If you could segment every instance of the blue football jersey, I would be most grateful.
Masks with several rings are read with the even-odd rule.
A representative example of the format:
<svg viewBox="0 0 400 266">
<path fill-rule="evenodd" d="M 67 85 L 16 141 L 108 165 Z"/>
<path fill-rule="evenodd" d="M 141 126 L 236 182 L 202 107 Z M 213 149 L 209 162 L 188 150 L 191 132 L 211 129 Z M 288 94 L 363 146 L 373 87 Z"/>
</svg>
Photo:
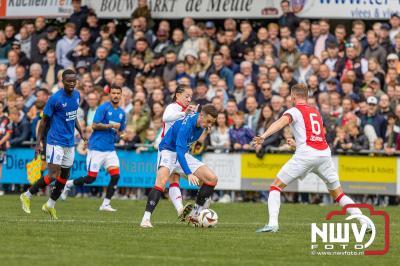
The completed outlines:
<svg viewBox="0 0 400 266">
<path fill-rule="evenodd" d="M 191 145 L 199 139 L 205 129 L 197 126 L 197 121 L 200 113 L 195 113 L 185 117 L 183 120 L 176 121 L 173 126 L 169 129 L 167 133 L 162 140 L 159 146 L 160 151 L 164 150 L 168 150 L 177 153 L 177 157 L 178 161 L 184 172 L 187 175 L 191 174 L 189 167 L 185 158 L 185 154 L 189 151 Z"/>
<path fill-rule="evenodd" d="M 113 107 L 111 102 L 106 102 L 98 107 L 95 113 L 93 123 L 110 124 L 116 123 L 120 123 L 120 127 L 119 131 L 124 131 L 126 127 L 126 118 L 125 113 L 122 108 L 119 107 L 116 109 Z M 94 130 L 89 140 L 88 147 L 90 150 L 103 151 L 114 151 L 115 149 L 114 145 L 117 138 L 117 130 L 113 129 L 108 129 L 104 130 Z"/>
<path fill-rule="evenodd" d="M 74 147 L 74 134 L 75 126 L 80 100 L 80 95 L 78 91 L 74 90 L 71 95 L 67 95 L 64 89 L 60 89 L 60 90 L 50 97 L 44 109 L 44 115 L 48 116 L 50 121 L 50 126 L 47 135 L 47 143 L 53 145 L 65 147 Z"/>
</svg>

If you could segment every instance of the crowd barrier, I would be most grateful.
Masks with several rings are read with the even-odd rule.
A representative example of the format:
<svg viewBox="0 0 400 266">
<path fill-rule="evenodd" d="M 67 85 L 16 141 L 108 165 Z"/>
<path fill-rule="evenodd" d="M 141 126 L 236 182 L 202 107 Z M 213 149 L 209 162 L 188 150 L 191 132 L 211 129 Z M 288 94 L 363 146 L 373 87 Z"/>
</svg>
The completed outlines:
<svg viewBox="0 0 400 266">
<path fill-rule="evenodd" d="M 218 175 L 219 181 L 217 189 L 224 190 L 240 190 L 263 191 L 268 190 L 269 186 L 282 166 L 291 156 L 290 154 L 267 154 L 261 159 L 252 154 L 240 153 L 205 153 L 200 158 Z M 400 195 L 400 186 L 399 157 L 344 156 L 333 156 L 334 163 L 338 171 L 342 186 L 347 193 L 361 194 Z M 120 187 L 150 188 L 154 185 L 157 154 L 154 152 L 138 154 L 132 151 L 117 150 L 121 165 L 121 178 L 119 182 Z M 26 173 L 26 163 L 32 159 L 34 154 L 33 149 L 25 148 L 8 149 L 3 166 L 3 174 L 2 183 L 23 184 L 28 184 Z M 302 180 L 295 181 L 287 187 L 286 191 L 323 193 L 327 192 L 325 185 L 316 175 L 311 173 Z M 85 157 L 77 153 L 71 175 L 72 179 L 86 175 L 86 164 Z M 107 186 L 109 179 L 107 173 L 102 169 L 93 185 L 100 186 Z M 181 177 L 181 187 L 185 189 L 195 189 L 196 187 L 190 186 L 186 180 Z"/>
</svg>

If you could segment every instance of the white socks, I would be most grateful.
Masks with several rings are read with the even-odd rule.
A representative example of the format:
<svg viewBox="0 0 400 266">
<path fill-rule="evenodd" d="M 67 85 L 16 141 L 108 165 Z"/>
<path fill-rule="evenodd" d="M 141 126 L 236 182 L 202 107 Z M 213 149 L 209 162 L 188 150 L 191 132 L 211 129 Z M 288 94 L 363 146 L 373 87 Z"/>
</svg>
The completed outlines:
<svg viewBox="0 0 400 266">
<path fill-rule="evenodd" d="M 24 194 L 30 199 L 31 199 L 33 195 L 31 194 L 29 190 L 27 190 Z"/>
<path fill-rule="evenodd" d="M 151 216 L 151 212 L 145 211 L 144 215 L 142 219 L 142 221 L 149 220 L 150 220 Z"/>
<path fill-rule="evenodd" d="M 170 185 L 169 192 L 169 197 L 178 213 L 178 216 L 183 209 L 182 196 L 181 191 L 178 183 L 173 183 Z"/>
<path fill-rule="evenodd" d="M 335 199 L 336 203 L 337 201 L 341 207 L 342 207 L 349 204 L 354 204 L 355 202 L 349 197 L 343 193 L 342 193 Z M 347 211 L 350 215 L 361 214 L 362 214 L 361 210 L 358 208 L 348 208 Z M 368 222 L 362 219 L 359 219 L 360 223 L 363 224 Z"/>
<path fill-rule="evenodd" d="M 47 202 L 47 206 L 50 208 L 54 208 L 56 201 L 55 201 L 50 198 L 49 198 Z"/>
<path fill-rule="evenodd" d="M 74 186 L 73 181 L 75 180 L 69 180 L 66 182 L 66 186 L 69 188 L 73 187 Z"/>
<path fill-rule="evenodd" d="M 110 204 L 110 199 L 104 198 L 102 205 L 103 206 L 111 205 Z"/>
<path fill-rule="evenodd" d="M 268 202 L 269 221 L 268 224 L 270 226 L 278 226 L 278 220 L 279 212 L 281 201 L 280 197 L 281 195 L 281 191 L 279 188 L 275 187 L 270 187 L 272 188 L 269 193 Z"/>
</svg>

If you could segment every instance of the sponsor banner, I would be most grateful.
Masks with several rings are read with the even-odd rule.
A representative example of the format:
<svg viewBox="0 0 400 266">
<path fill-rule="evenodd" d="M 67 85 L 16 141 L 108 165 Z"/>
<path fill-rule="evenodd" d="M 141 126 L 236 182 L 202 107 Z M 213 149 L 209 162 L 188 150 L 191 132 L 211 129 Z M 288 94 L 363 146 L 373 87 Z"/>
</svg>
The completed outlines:
<svg viewBox="0 0 400 266">
<path fill-rule="evenodd" d="M 117 150 L 118 157 L 120 158 L 120 179 L 118 183 L 119 187 L 133 187 L 150 188 L 154 186 L 156 174 L 156 169 L 157 153 L 146 153 L 138 154 L 132 152 Z M 7 150 L 6 158 L 3 164 L 2 183 L 25 184 L 29 184 L 26 171 L 26 164 L 33 158 L 34 154 L 33 149 L 21 148 L 17 148 Z M 86 157 L 75 152 L 75 159 L 71 174 L 71 180 L 86 175 Z M 95 186 L 107 186 L 109 181 L 109 177 L 105 170 L 102 168 L 96 180 L 92 185 Z M 181 178 L 180 184 L 182 188 L 189 189 L 194 189 L 197 187 L 189 186 L 186 179 Z"/>
<path fill-rule="evenodd" d="M 53 17 L 53 18 L 60 17 L 68 17 L 72 12 L 72 0 L 0 0 L 0 17 L 13 18 L 33 18 L 38 16 Z"/>
<path fill-rule="evenodd" d="M 261 160 L 253 154 L 221 154 L 207 153 L 201 158 L 215 173 L 219 179 L 218 190 L 237 190 L 266 191 L 280 169 L 292 155 L 285 154 L 267 154 Z M 396 166 L 400 162 L 400 158 L 390 157 L 375 157 L 341 156 L 332 158 L 338 169 L 342 187 L 346 193 L 363 194 L 400 195 L 400 169 Z M 156 153 L 144 153 L 140 154 L 130 151 L 116 150 L 120 159 L 121 177 L 118 185 L 122 187 L 134 187 L 149 188 L 153 187 L 156 175 Z M 34 156 L 34 149 L 22 148 L 8 149 L 3 165 L 3 170 L 1 183 L 24 184 L 29 184 L 27 178 L 26 165 Z M 296 180 L 287 187 L 284 191 L 296 192 L 327 193 L 325 185 L 316 175 L 311 173 L 302 180 Z M 76 153 L 71 175 L 71 180 L 86 175 L 86 157 Z M 93 185 L 98 186 L 107 186 L 110 178 L 103 168 Z M 196 187 L 188 185 L 187 179 L 181 178 L 181 187 L 185 189 L 195 189 Z"/>
<path fill-rule="evenodd" d="M 397 193 L 395 194 L 400 194 L 400 167 L 398 167 L 397 168 L 397 186 L 396 191 Z M 397 165 L 399 166 L 400 164 L 400 158 L 397 158 Z"/>
<path fill-rule="evenodd" d="M 241 164 L 242 166 L 241 173 L 243 179 L 274 179 L 281 168 L 291 157 L 293 155 L 287 154 L 267 154 L 262 158 L 257 158 L 255 154 L 242 154 L 242 160 Z"/>
<path fill-rule="evenodd" d="M 355 156 L 340 156 L 338 163 L 338 169 L 341 182 L 357 182 L 380 183 L 390 183 L 395 185 L 397 178 L 397 159 L 394 157 L 377 157 Z"/>
<path fill-rule="evenodd" d="M 274 179 L 241 179 L 241 190 L 248 191 L 268 191 L 271 184 L 272 184 L 273 180 Z M 284 191 L 289 192 L 299 192 L 298 184 L 297 180 L 287 186 Z"/>
<path fill-rule="evenodd" d="M 281 0 L 148 0 L 153 18 L 159 18 L 180 19 L 186 17 L 190 17 L 202 19 L 209 18 L 225 18 L 229 17 L 250 19 L 251 18 L 278 18 L 281 14 L 280 4 Z M 292 9 L 299 17 L 316 18 L 359 19 L 380 19 L 389 18 L 391 13 L 395 11 L 400 11 L 400 5 L 399 0 L 295 0 L 291 0 Z M 134 10 L 137 6 L 138 0 L 86 0 L 86 4 L 90 7 L 93 8 L 98 16 L 104 18 L 129 18 Z"/>
<path fill-rule="evenodd" d="M 214 171 L 218 178 L 218 184 L 216 189 L 229 190 L 241 190 L 241 154 L 230 154 L 206 153 L 203 157 L 202 161 L 209 167 Z"/>
<path fill-rule="evenodd" d="M 269 190 L 270 185 L 283 165 L 291 158 L 291 154 L 267 154 L 262 158 L 257 158 L 255 154 L 242 154 L 242 159 L 241 164 L 242 168 L 241 175 L 242 176 L 241 187 L 242 190 L 249 190 L 264 191 Z M 284 191 L 298 191 L 297 181 L 289 185 Z"/>
<path fill-rule="evenodd" d="M 394 183 L 381 183 L 373 182 L 375 183 L 367 182 L 341 182 L 341 185 L 343 189 L 346 193 L 359 194 L 369 194 L 390 195 L 396 195 L 396 184 Z"/>
</svg>

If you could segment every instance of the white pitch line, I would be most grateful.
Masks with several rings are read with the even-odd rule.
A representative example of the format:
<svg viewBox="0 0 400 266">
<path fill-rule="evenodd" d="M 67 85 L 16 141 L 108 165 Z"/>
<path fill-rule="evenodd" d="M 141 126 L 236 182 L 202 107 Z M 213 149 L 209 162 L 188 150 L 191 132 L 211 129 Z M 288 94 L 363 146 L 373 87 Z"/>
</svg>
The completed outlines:
<svg viewBox="0 0 400 266">
<path fill-rule="evenodd" d="M 139 221 L 125 221 L 127 222 L 120 221 L 116 221 L 94 220 L 80 220 L 70 219 L 62 220 L 36 219 L 32 219 L 26 218 L 28 219 L 10 219 L 0 220 L 0 224 L 3 222 L 25 222 L 29 223 L 36 222 L 60 223 L 87 223 L 91 224 L 95 223 L 102 224 L 138 224 L 141 222 Z M 218 224 L 225 225 L 262 225 L 262 223 L 237 223 L 225 222 L 221 222 Z M 157 221 L 153 223 L 156 224 L 163 224 L 161 225 L 168 224 L 180 224 L 178 223 L 174 223 L 173 221 L 169 222 L 157 222 Z"/>
</svg>

